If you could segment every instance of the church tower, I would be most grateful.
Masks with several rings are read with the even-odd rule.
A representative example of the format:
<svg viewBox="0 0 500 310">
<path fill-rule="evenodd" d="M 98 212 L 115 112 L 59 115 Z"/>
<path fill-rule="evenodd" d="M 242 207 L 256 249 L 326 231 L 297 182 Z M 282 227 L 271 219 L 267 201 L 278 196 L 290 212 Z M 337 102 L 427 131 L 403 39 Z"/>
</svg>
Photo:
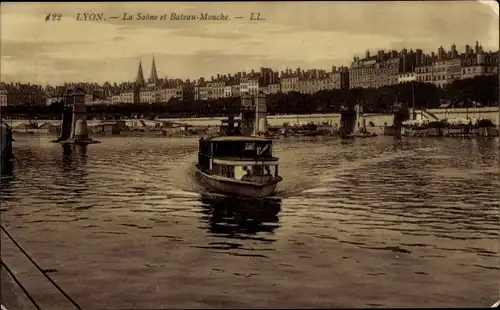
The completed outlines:
<svg viewBox="0 0 500 310">
<path fill-rule="evenodd" d="M 154 56 L 153 57 L 151 71 L 149 79 L 149 84 L 154 85 L 158 85 L 159 83 L 159 79 L 157 73 Z"/>
<path fill-rule="evenodd" d="M 141 92 L 141 88 L 145 86 L 145 81 L 142 68 L 142 62 L 140 62 L 139 65 L 138 71 L 135 84 L 133 88 L 134 93 L 134 97 L 133 100 L 134 104 L 137 104 L 141 102 L 140 94 Z"/>
<path fill-rule="evenodd" d="M 145 85 L 145 81 L 142 68 L 142 62 L 140 62 L 139 65 L 139 67 L 136 79 L 136 86 L 143 86 Z"/>
</svg>

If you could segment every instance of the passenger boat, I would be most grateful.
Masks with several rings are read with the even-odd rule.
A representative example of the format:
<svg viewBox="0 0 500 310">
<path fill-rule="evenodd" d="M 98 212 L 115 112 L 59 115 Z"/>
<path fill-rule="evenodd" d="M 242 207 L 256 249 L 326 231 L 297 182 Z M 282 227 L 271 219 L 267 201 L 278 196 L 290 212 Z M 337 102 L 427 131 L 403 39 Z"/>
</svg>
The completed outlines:
<svg viewBox="0 0 500 310">
<path fill-rule="evenodd" d="M 200 138 L 199 145 L 198 161 L 196 168 L 198 174 L 201 181 L 214 191 L 228 195 L 251 198 L 262 198 L 270 196 L 276 188 L 278 183 L 282 181 L 282 177 L 278 173 L 278 158 L 272 156 L 272 140 L 267 138 L 251 136 L 216 136 L 208 138 Z"/>
</svg>

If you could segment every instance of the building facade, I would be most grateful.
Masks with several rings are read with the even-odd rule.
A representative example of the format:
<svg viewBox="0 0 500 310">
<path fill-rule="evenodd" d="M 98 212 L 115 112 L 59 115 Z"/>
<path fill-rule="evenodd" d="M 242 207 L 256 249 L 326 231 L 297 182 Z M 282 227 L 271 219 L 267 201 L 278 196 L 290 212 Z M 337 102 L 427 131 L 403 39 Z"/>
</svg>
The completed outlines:
<svg viewBox="0 0 500 310">
<path fill-rule="evenodd" d="M 53 98 L 60 98 L 67 87 L 80 87 L 86 92 L 85 101 L 88 104 L 109 103 L 113 104 L 124 103 L 148 104 L 178 100 L 212 100 L 239 97 L 242 92 L 254 95 L 260 92 L 267 94 L 298 92 L 304 94 L 313 94 L 320 91 L 340 89 L 367 88 L 376 88 L 414 81 L 433 84 L 442 89 L 457 80 L 473 78 L 478 76 L 498 74 L 498 52 L 485 52 L 477 41 L 475 46 L 465 45 L 465 52 L 460 54 L 454 44 L 446 51 L 442 46 L 437 49 L 437 53 L 424 54 L 422 50 L 414 50 L 389 51 L 379 50 L 373 55 L 367 50 L 363 59 L 355 56 L 349 67 L 332 67 L 331 71 L 313 69 L 309 70 L 295 69 L 286 69 L 278 73 L 269 68 L 223 75 L 219 74 L 206 81 L 202 78 L 194 81 L 175 79 L 159 78 L 154 57 L 153 57 L 148 80 L 144 78 L 142 63 L 140 61 L 135 81 L 121 84 L 68 83 L 54 87 L 48 86 L 43 89 L 37 85 L 14 83 L 0 83 L 0 106 L 50 104 Z"/>
<path fill-rule="evenodd" d="M 355 55 L 349 69 L 349 89 L 358 88 L 370 88 L 375 87 L 375 66 L 377 62 L 377 57 L 370 55 L 368 50 L 365 55 L 365 58 L 361 59 Z"/>
<path fill-rule="evenodd" d="M 45 93 L 40 85 L 25 84 L 19 83 L 0 83 L 0 106 L 32 105 L 46 105 L 46 97 Z"/>
<path fill-rule="evenodd" d="M 397 79 L 398 84 L 400 84 L 412 82 L 417 81 L 417 76 L 415 72 L 409 72 L 405 73 L 400 73 Z"/>
</svg>

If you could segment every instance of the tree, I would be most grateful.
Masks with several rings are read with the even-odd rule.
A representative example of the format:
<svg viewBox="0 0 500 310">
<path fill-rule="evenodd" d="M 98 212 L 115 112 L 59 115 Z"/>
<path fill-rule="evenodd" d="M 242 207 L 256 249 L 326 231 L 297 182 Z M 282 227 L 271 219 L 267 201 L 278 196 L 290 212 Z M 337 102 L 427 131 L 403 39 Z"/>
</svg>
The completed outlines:
<svg viewBox="0 0 500 310">
<path fill-rule="evenodd" d="M 472 106 L 474 101 L 484 105 L 498 105 L 498 78 L 495 74 L 489 76 L 479 76 L 471 79 L 457 80 L 450 84 L 446 88 L 441 89 L 432 84 L 419 82 L 407 83 L 376 88 L 366 88 L 323 90 L 312 94 L 303 94 L 295 92 L 271 94 L 267 96 L 267 109 L 269 114 L 339 113 L 341 106 L 346 105 L 352 109 L 356 104 L 361 104 L 365 113 L 392 113 L 393 104 L 397 101 L 404 103 L 409 107 L 413 107 L 413 101 L 417 109 L 421 108 L 425 109 L 436 108 L 445 100 Z M 167 102 L 148 104 L 120 104 L 108 105 L 104 104 L 88 106 L 89 114 L 104 115 L 121 115 L 125 117 L 132 117 L 132 115 L 144 115 L 150 117 L 195 117 L 226 116 L 239 113 L 241 98 L 223 98 L 208 100 L 180 100 L 176 98 L 172 98 Z M 60 117 L 63 102 L 54 102 L 49 107 L 43 106 L 13 106 L 1 107 L 0 112 L 4 115 L 25 115 L 30 114 Z"/>
</svg>

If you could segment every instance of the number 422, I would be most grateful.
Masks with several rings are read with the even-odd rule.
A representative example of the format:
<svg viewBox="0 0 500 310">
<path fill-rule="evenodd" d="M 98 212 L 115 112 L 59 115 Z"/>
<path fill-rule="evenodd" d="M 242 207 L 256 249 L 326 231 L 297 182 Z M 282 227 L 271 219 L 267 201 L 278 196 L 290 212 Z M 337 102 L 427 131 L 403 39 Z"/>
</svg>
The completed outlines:
<svg viewBox="0 0 500 310">
<path fill-rule="evenodd" d="M 48 13 L 46 16 L 45 21 L 47 22 L 52 21 L 56 21 L 56 22 L 61 20 L 62 16 L 62 14 L 60 13 Z"/>
</svg>

